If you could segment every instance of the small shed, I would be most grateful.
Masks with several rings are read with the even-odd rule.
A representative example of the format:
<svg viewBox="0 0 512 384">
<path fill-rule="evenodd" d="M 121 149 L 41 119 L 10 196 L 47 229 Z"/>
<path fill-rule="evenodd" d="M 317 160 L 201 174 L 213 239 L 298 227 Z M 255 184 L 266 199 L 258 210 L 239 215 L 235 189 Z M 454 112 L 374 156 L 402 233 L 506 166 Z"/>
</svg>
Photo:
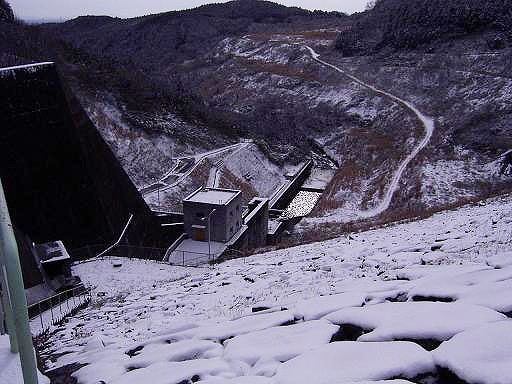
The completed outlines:
<svg viewBox="0 0 512 384">
<path fill-rule="evenodd" d="M 62 280 L 63 285 L 66 278 L 72 278 L 70 265 L 72 260 L 65 247 L 62 241 L 54 241 L 46 243 L 35 245 L 40 262 L 41 267 L 42 267 L 51 281 L 55 279 Z"/>
</svg>

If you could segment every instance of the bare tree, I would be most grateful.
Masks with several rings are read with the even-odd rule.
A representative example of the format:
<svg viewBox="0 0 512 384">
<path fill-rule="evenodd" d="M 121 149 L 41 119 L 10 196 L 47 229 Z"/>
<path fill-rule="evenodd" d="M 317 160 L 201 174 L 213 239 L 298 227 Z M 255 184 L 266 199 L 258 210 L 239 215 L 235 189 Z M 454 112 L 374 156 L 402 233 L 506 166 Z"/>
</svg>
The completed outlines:
<svg viewBox="0 0 512 384">
<path fill-rule="evenodd" d="M 14 19 L 14 14 L 12 9 L 9 3 L 8 3 L 4 0 L 0 0 L 0 21 L 13 21 Z"/>
</svg>

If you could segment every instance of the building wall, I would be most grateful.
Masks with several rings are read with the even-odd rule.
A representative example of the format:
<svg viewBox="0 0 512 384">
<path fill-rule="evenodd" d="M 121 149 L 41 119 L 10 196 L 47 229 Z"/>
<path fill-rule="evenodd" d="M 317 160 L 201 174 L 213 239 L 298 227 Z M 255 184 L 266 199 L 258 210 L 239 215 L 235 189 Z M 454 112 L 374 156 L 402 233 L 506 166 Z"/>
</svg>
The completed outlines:
<svg viewBox="0 0 512 384">
<path fill-rule="evenodd" d="M 258 204 L 249 215 L 245 222 L 248 228 L 247 231 L 247 245 L 248 249 L 256 249 L 267 245 L 268 222 L 269 218 L 269 199 L 255 199 L 249 204 Z"/>
<path fill-rule="evenodd" d="M 212 210 L 217 210 L 211 216 L 210 220 L 211 226 L 211 241 L 222 242 L 227 242 L 238 229 L 242 226 L 241 203 L 241 197 L 237 195 L 227 206 L 186 201 L 183 202 L 184 222 L 184 228 L 186 233 L 191 237 L 193 232 L 192 225 L 208 226 L 208 220 L 202 221 L 200 217 L 205 217 L 209 215 Z M 230 231 L 233 227 L 233 232 Z M 232 211 L 233 215 L 230 214 Z M 237 211 L 237 206 L 239 207 Z"/>
<path fill-rule="evenodd" d="M 242 210 L 241 206 L 242 202 L 241 194 L 234 198 L 226 208 L 226 220 L 225 235 L 226 241 L 230 240 L 235 233 L 240 229 L 243 223 L 242 216 Z"/>
</svg>

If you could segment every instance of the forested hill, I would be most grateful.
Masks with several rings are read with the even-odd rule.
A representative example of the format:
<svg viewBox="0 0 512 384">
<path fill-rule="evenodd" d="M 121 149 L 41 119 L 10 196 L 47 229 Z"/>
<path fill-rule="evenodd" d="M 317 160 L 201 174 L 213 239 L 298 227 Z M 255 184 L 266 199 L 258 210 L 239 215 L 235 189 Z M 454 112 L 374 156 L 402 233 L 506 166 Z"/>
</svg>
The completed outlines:
<svg viewBox="0 0 512 384">
<path fill-rule="evenodd" d="M 325 20 L 330 20 L 333 26 L 339 23 L 339 19 L 348 17 L 342 13 L 330 12 L 313 12 L 297 8 L 291 8 L 271 2 L 254 0 L 241 0 L 220 4 L 209 4 L 190 10 L 169 12 L 130 19 L 86 16 L 75 19 L 62 24 L 47 25 L 46 29 L 60 36 L 74 47 L 83 49 L 90 53 L 114 58 L 118 61 L 128 60 L 151 71 L 161 72 L 171 64 L 193 59 L 207 52 L 228 36 L 239 36 L 257 31 L 265 31 L 295 28 L 303 28 L 309 24 L 313 26 L 325 24 Z"/>
<path fill-rule="evenodd" d="M 434 0 L 430 1 L 418 0 L 379 0 L 371 11 L 353 17 L 354 21 L 352 29 L 340 34 L 336 45 L 345 55 L 368 54 L 387 48 L 399 49 L 404 48 L 409 49 L 437 42 L 444 42 L 476 34 L 483 36 L 490 49 L 504 47 L 510 40 L 512 28 L 512 0 Z"/>
</svg>

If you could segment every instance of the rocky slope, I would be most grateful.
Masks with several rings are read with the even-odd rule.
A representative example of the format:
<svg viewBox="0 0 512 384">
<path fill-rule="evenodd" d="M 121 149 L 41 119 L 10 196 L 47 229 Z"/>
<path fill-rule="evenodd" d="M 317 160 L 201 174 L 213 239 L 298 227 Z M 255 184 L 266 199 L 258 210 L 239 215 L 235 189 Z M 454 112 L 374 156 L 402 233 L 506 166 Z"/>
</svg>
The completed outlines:
<svg viewBox="0 0 512 384">
<path fill-rule="evenodd" d="M 93 291 L 93 305 L 69 318 L 64 324 L 52 328 L 41 356 L 50 375 L 56 380 L 72 375 L 82 384 L 156 382 L 255 383 L 281 384 L 288 383 L 380 383 L 385 379 L 409 378 L 415 383 L 509 383 L 512 379 L 511 321 L 512 299 L 509 293 L 512 282 L 511 246 L 512 200 L 507 196 L 456 210 L 437 214 L 427 220 L 395 225 L 313 244 L 269 252 L 220 264 L 210 268 L 184 268 L 146 261 L 108 258 L 74 266 L 74 271 Z M 403 353 L 390 347 L 394 343 L 416 347 Z M 422 353 L 416 364 L 410 359 L 417 351 Z M 380 345 L 383 350 L 375 351 L 373 345 Z M 389 383 L 410 383 L 401 379 Z M 165 379 L 155 382 L 155 375 Z"/>
</svg>

